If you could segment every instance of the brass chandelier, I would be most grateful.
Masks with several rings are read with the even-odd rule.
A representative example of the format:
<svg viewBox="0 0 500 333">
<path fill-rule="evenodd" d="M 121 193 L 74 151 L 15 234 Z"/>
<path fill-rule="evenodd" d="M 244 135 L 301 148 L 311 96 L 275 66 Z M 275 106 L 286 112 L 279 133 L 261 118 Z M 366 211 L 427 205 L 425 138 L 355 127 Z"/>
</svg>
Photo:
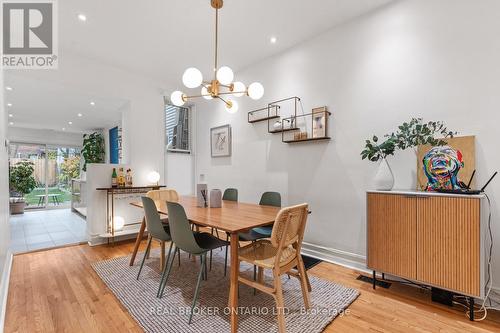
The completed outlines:
<svg viewBox="0 0 500 333">
<path fill-rule="evenodd" d="M 203 80 L 203 76 L 200 70 L 194 67 L 187 68 L 182 77 L 183 84 L 188 88 L 193 89 L 201 86 L 201 91 L 199 95 L 187 95 L 180 91 L 174 91 L 171 95 L 170 99 L 173 104 L 177 106 L 182 106 L 190 99 L 202 97 L 208 100 L 214 99 L 218 99 L 224 102 L 227 111 L 234 114 L 238 109 L 238 104 L 233 97 L 240 97 L 246 95 L 255 100 L 262 98 L 264 91 L 264 87 L 258 82 L 251 83 L 248 87 L 241 82 L 233 82 L 234 76 L 233 71 L 227 66 L 218 67 L 218 15 L 219 10 L 223 5 L 223 0 L 211 0 L 211 5 L 215 10 L 215 46 L 214 69 L 214 78 L 210 81 Z"/>
</svg>

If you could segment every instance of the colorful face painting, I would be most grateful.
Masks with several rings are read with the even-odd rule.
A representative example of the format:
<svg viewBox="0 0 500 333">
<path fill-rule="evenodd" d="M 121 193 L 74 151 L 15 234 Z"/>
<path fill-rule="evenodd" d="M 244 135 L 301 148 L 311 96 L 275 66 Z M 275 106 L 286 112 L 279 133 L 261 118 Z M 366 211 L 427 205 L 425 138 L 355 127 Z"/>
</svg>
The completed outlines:
<svg viewBox="0 0 500 333">
<path fill-rule="evenodd" d="M 437 146 L 428 151 L 423 158 L 423 170 L 428 180 L 426 188 L 427 191 L 432 191 L 438 189 L 459 189 L 460 187 L 458 178 L 458 174 L 460 170 L 464 165 L 462 154 L 459 150 L 456 150 L 448 146 Z"/>
</svg>

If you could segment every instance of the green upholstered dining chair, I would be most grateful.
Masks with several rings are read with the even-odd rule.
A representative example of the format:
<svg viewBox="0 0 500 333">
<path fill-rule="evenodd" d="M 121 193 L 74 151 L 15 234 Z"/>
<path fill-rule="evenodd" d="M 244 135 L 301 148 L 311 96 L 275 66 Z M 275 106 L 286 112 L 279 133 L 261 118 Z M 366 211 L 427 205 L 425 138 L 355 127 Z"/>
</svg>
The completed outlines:
<svg viewBox="0 0 500 333">
<path fill-rule="evenodd" d="M 238 201 L 238 190 L 234 188 L 228 188 L 224 191 L 223 195 L 222 200 L 234 201 Z"/>
<path fill-rule="evenodd" d="M 208 233 L 202 232 L 193 232 L 183 207 L 179 203 L 173 202 L 167 202 L 167 209 L 169 218 L 170 234 L 175 248 L 178 248 L 194 256 L 199 256 L 201 264 L 194 295 L 189 320 L 191 324 L 193 314 L 193 310 L 198 298 L 202 276 L 207 274 L 206 263 L 206 256 L 209 251 L 228 245 L 228 243 Z M 159 297 L 162 297 L 174 260 L 169 263 L 168 261 L 161 278 L 160 285 L 161 287 Z M 227 256 L 225 265 L 227 265 Z"/>
<path fill-rule="evenodd" d="M 163 242 L 170 242 L 171 238 L 169 227 L 169 225 L 163 224 L 155 203 L 154 200 L 149 197 L 141 197 L 145 213 L 146 226 L 149 233 L 147 246 L 140 267 L 137 277 L 137 281 L 139 278 L 142 270 L 146 259 L 149 255 L 150 250 L 151 246 L 151 242 L 153 238 Z M 166 262 L 168 263 L 170 258 L 172 247 L 172 243 L 170 243 L 170 246 Z M 161 285 L 160 285 L 157 292 L 159 292 Z M 175 258 L 175 251 L 173 256 Z M 180 251 L 179 254 L 180 257 Z"/>
</svg>

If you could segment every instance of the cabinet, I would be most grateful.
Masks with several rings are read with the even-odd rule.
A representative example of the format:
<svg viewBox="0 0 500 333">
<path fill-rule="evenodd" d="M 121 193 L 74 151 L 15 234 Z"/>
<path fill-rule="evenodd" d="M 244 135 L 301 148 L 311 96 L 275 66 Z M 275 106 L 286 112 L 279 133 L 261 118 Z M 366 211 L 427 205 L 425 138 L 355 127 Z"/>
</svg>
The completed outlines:
<svg viewBox="0 0 500 333">
<path fill-rule="evenodd" d="M 417 192 L 367 192 L 367 265 L 370 269 L 470 296 L 482 297 L 484 288 L 484 257 L 482 241 L 483 227 L 485 223 L 481 223 L 482 195 L 465 196 Z"/>
</svg>

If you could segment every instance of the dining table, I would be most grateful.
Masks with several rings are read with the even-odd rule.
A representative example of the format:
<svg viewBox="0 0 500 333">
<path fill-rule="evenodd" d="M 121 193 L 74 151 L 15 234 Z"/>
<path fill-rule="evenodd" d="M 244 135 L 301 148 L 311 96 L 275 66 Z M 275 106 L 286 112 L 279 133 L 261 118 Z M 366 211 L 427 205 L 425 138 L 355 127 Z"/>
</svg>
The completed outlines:
<svg viewBox="0 0 500 333">
<path fill-rule="evenodd" d="M 230 287 L 228 304 L 230 309 L 231 319 L 230 317 L 231 332 L 235 333 L 238 329 L 238 288 L 239 264 L 238 248 L 239 250 L 239 233 L 247 231 L 253 228 L 272 225 L 280 209 L 279 207 L 261 205 L 234 201 L 222 200 L 222 207 L 198 207 L 198 201 L 196 197 L 192 196 L 181 196 L 178 201 L 184 208 L 188 219 L 193 224 L 200 227 L 214 228 L 218 230 L 223 231 L 230 235 Z M 130 262 L 131 267 L 134 263 L 135 259 L 146 228 L 145 218 L 143 218 L 134 248 Z M 155 201 L 158 212 L 162 215 L 168 215 L 166 202 L 159 201 Z M 130 204 L 139 208 L 143 208 L 142 202 L 131 202 Z"/>
</svg>

